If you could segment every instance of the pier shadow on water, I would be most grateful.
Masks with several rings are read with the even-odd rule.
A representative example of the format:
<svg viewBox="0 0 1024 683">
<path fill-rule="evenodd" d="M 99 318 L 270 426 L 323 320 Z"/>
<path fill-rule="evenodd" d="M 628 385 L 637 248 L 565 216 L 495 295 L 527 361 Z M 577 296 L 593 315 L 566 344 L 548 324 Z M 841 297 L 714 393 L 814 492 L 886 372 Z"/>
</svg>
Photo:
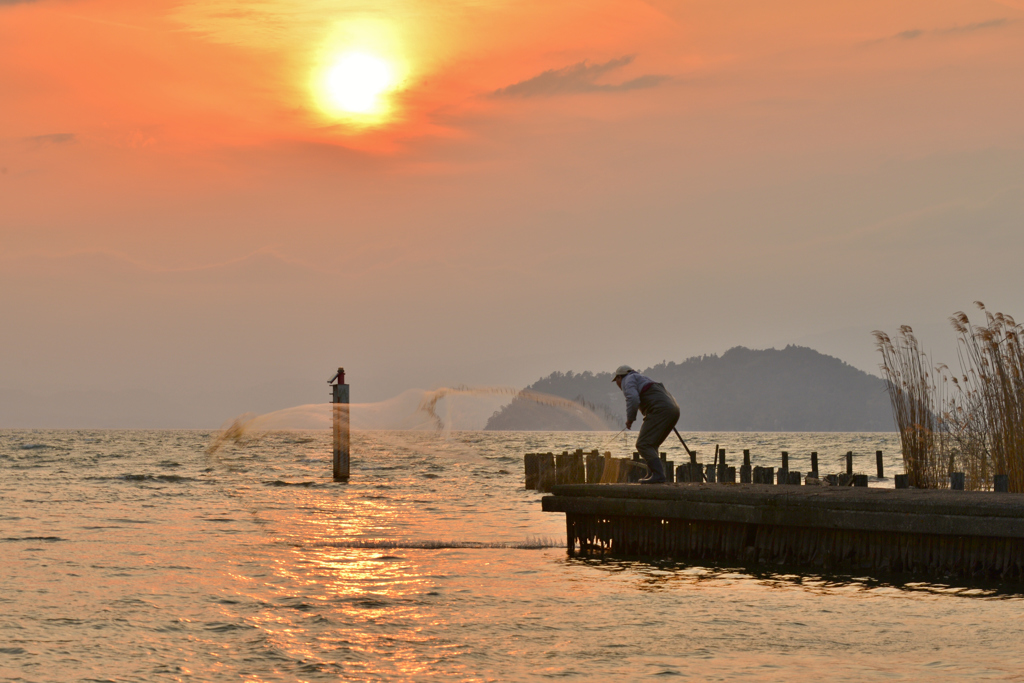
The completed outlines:
<svg viewBox="0 0 1024 683">
<path fill-rule="evenodd" d="M 610 573 L 631 573 L 642 579 L 638 589 L 655 592 L 682 585 L 697 587 L 709 583 L 754 582 L 764 587 L 797 588 L 823 596 L 837 593 L 864 592 L 892 589 L 908 594 L 948 596 L 985 600 L 1024 600 L 1024 584 L 980 579 L 966 580 L 956 577 L 948 577 L 942 581 L 926 580 L 906 574 L 881 572 L 863 573 L 848 573 L 808 572 L 805 568 L 783 565 L 743 565 L 708 563 L 694 564 L 670 558 L 607 557 L 568 557 L 564 560 L 567 566 L 583 566 Z"/>
</svg>

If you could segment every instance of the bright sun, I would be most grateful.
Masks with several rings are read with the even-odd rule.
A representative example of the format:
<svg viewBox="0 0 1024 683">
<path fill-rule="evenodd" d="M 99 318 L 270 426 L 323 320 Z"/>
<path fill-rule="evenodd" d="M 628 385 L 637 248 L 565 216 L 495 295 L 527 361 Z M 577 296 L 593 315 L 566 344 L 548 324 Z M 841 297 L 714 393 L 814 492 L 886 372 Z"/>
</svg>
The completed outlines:
<svg viewBox="0 0 1024 683">
<path fill-rule="evenodd" d="M 327 110 L 333 114 L 375 118 L 384 116 L 389 108 L 387 94 L 396 86 L 398 80 L 393 66 L 385 59 L 369 52 L 343 52 L 330 62 L 321 79 L 322 97 Z"/>
<path fill-rule="evenodd" d="M 382 96 L 394 87 L 396 80 L 394 70 L 388 62 L 377 56 L 363 52 L 349 52 L 339 56 L 327 70 L 324 76 L 324 85 L 329 103 L 340 111 L 352 114 L 370 114 L 379 113 L 383 107 Z"/>
<path fill-rule="evenodd" d="M 409 75 L 410 69 L 398 26 L 382 19 L 365 17 L 346 20 L 334 26 L 316 56 L 310 83 L 315 106 L 328 119 L 356 129 L 379 126 L 393 120 L 397 114 L 397 91 L 403 88 Z"/>
</svg>

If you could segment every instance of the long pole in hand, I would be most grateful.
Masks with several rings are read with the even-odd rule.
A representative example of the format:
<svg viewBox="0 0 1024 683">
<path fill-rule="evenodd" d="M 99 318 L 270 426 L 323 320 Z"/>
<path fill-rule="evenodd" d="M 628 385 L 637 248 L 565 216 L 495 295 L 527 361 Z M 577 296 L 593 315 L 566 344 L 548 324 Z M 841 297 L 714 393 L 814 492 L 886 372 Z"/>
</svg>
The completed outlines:
<svg viewBox="0 0 1024 683">
<path fill-rule="evenodd" d="M 681 442 L 684 448 L 688 455 L 692 455 L 694 454 L 688 447 L 680 434 L 677 429 L 673 426 L 673 430 Z"/>
</svg>

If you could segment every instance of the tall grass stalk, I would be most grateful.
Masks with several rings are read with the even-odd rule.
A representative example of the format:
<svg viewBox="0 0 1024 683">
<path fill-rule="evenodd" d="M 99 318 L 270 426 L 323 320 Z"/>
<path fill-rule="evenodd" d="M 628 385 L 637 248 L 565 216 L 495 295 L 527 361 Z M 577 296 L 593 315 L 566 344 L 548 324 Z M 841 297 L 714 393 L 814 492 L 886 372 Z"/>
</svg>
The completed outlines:
<svg viewBox="0 0 1024 683">
<path fill-rule="evenodd" d="M 988 312 L 981 302 L 975 303 L 985 316 L 985 325 L 972 325 L 966 313 L 958 312 L 949 319 L 957 336 L 960 373 L 955 373 L 943 364 L 932 367 L 909 326 L 902 326 L 894 342 L 884 331 L 873 333 L 884 361 L 881 368 L 887 382 L 910 485 L 923 488 L 939 488 L 948 485 L 948 473 L 955 471 L 964 471 L 967 489 L 989 489 L 994 474 L 1008 474 L 1010 491 L 1024 492 L 1024 331 L 1009 315 Z"/>
<path fill-rule="evenodd" d="M 958 312 L 950 319 L 958 338 L 958 352 L 962 373 L 955 385 L 958 389 L 957 406 L 963 406 L 961 413 L 964 428 L 976 443 L 971 462 L 987 484 L 992 474 L 1008 474 L 1010 491 L 1024 492 L 1024 345 L 1021 340 L 1022 328 L 1010 315 L 989 312 L 981 302 L 974 302 L 985 317 L 986 324 L 976 326 L 971 324 L 966 313 Z"/>
<path fill-rule="evenodd" d="M 928 357 L 922 351 L 911 327 L 902 326 L 894 342 L 885 332 L 874 331 L 878 348 L 883 356 L 882 370 L 885 377 L 900 437 L 904 462 L 910 485 L 919 488 L 940 488 L 946 480 L 939 450 L 940 443 L 936 436 L 938 424 L 934 401 L 937 393 Z"/>
</svg>

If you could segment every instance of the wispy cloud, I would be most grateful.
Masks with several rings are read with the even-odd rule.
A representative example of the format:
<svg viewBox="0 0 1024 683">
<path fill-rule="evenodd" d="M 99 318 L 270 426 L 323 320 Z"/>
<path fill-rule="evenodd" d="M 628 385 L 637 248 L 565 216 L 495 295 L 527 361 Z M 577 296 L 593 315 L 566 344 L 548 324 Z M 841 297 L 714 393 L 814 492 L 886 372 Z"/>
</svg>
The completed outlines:
<svg viewBox="0 0 1024 683">
<path fill-rule="evenodd" d="M 945 29 L 935 31 L 936 33 L 945 34 L 965 33 L 989 29 L 1002 27 L 1010 23 L 1006 18 L 999 18 L 981 22 L 972 23 L 962 26 L 957 26 Z"/>
<path fill-rule="evenodd" d="M 56 133 L 54 134 L 49 134 L 34 136 L 23 138 L 24 141 L 37 146 L 47 145 L 51 144 L 56 145 L 73 143 L 77 141 L 75 133 Z"/>
<path fill-rule="evenodd" d="M 890 39 L 903 40 L 913 40 L 932 35 L 953 35 L 970 33 L 1003 27 L 1011 23 L 1007 18 L 998 18 L 990 20 L 963 25 L 931 30 L 913 29 L 902 31 L 890 37 Z M 884 39 L 872 42 L 882 42 Z"/>
<path fill-rule="evenodd" d="M 617 84 L 602 84 L 595 81 L 605 75 L 628 65 L 634 61 L 636 55 L 628 55 L 603 63 L 590 65 L 586 60 L 563 68 L 547 70 L 533 77 L 497 90 L 491 94 L 495 97 L 524 97 L 551 96 L 574 93 L 617 92 L 654 87 L 668 80 L 669 76 L 659 75 L 645 75 Z"/>
</svg>

